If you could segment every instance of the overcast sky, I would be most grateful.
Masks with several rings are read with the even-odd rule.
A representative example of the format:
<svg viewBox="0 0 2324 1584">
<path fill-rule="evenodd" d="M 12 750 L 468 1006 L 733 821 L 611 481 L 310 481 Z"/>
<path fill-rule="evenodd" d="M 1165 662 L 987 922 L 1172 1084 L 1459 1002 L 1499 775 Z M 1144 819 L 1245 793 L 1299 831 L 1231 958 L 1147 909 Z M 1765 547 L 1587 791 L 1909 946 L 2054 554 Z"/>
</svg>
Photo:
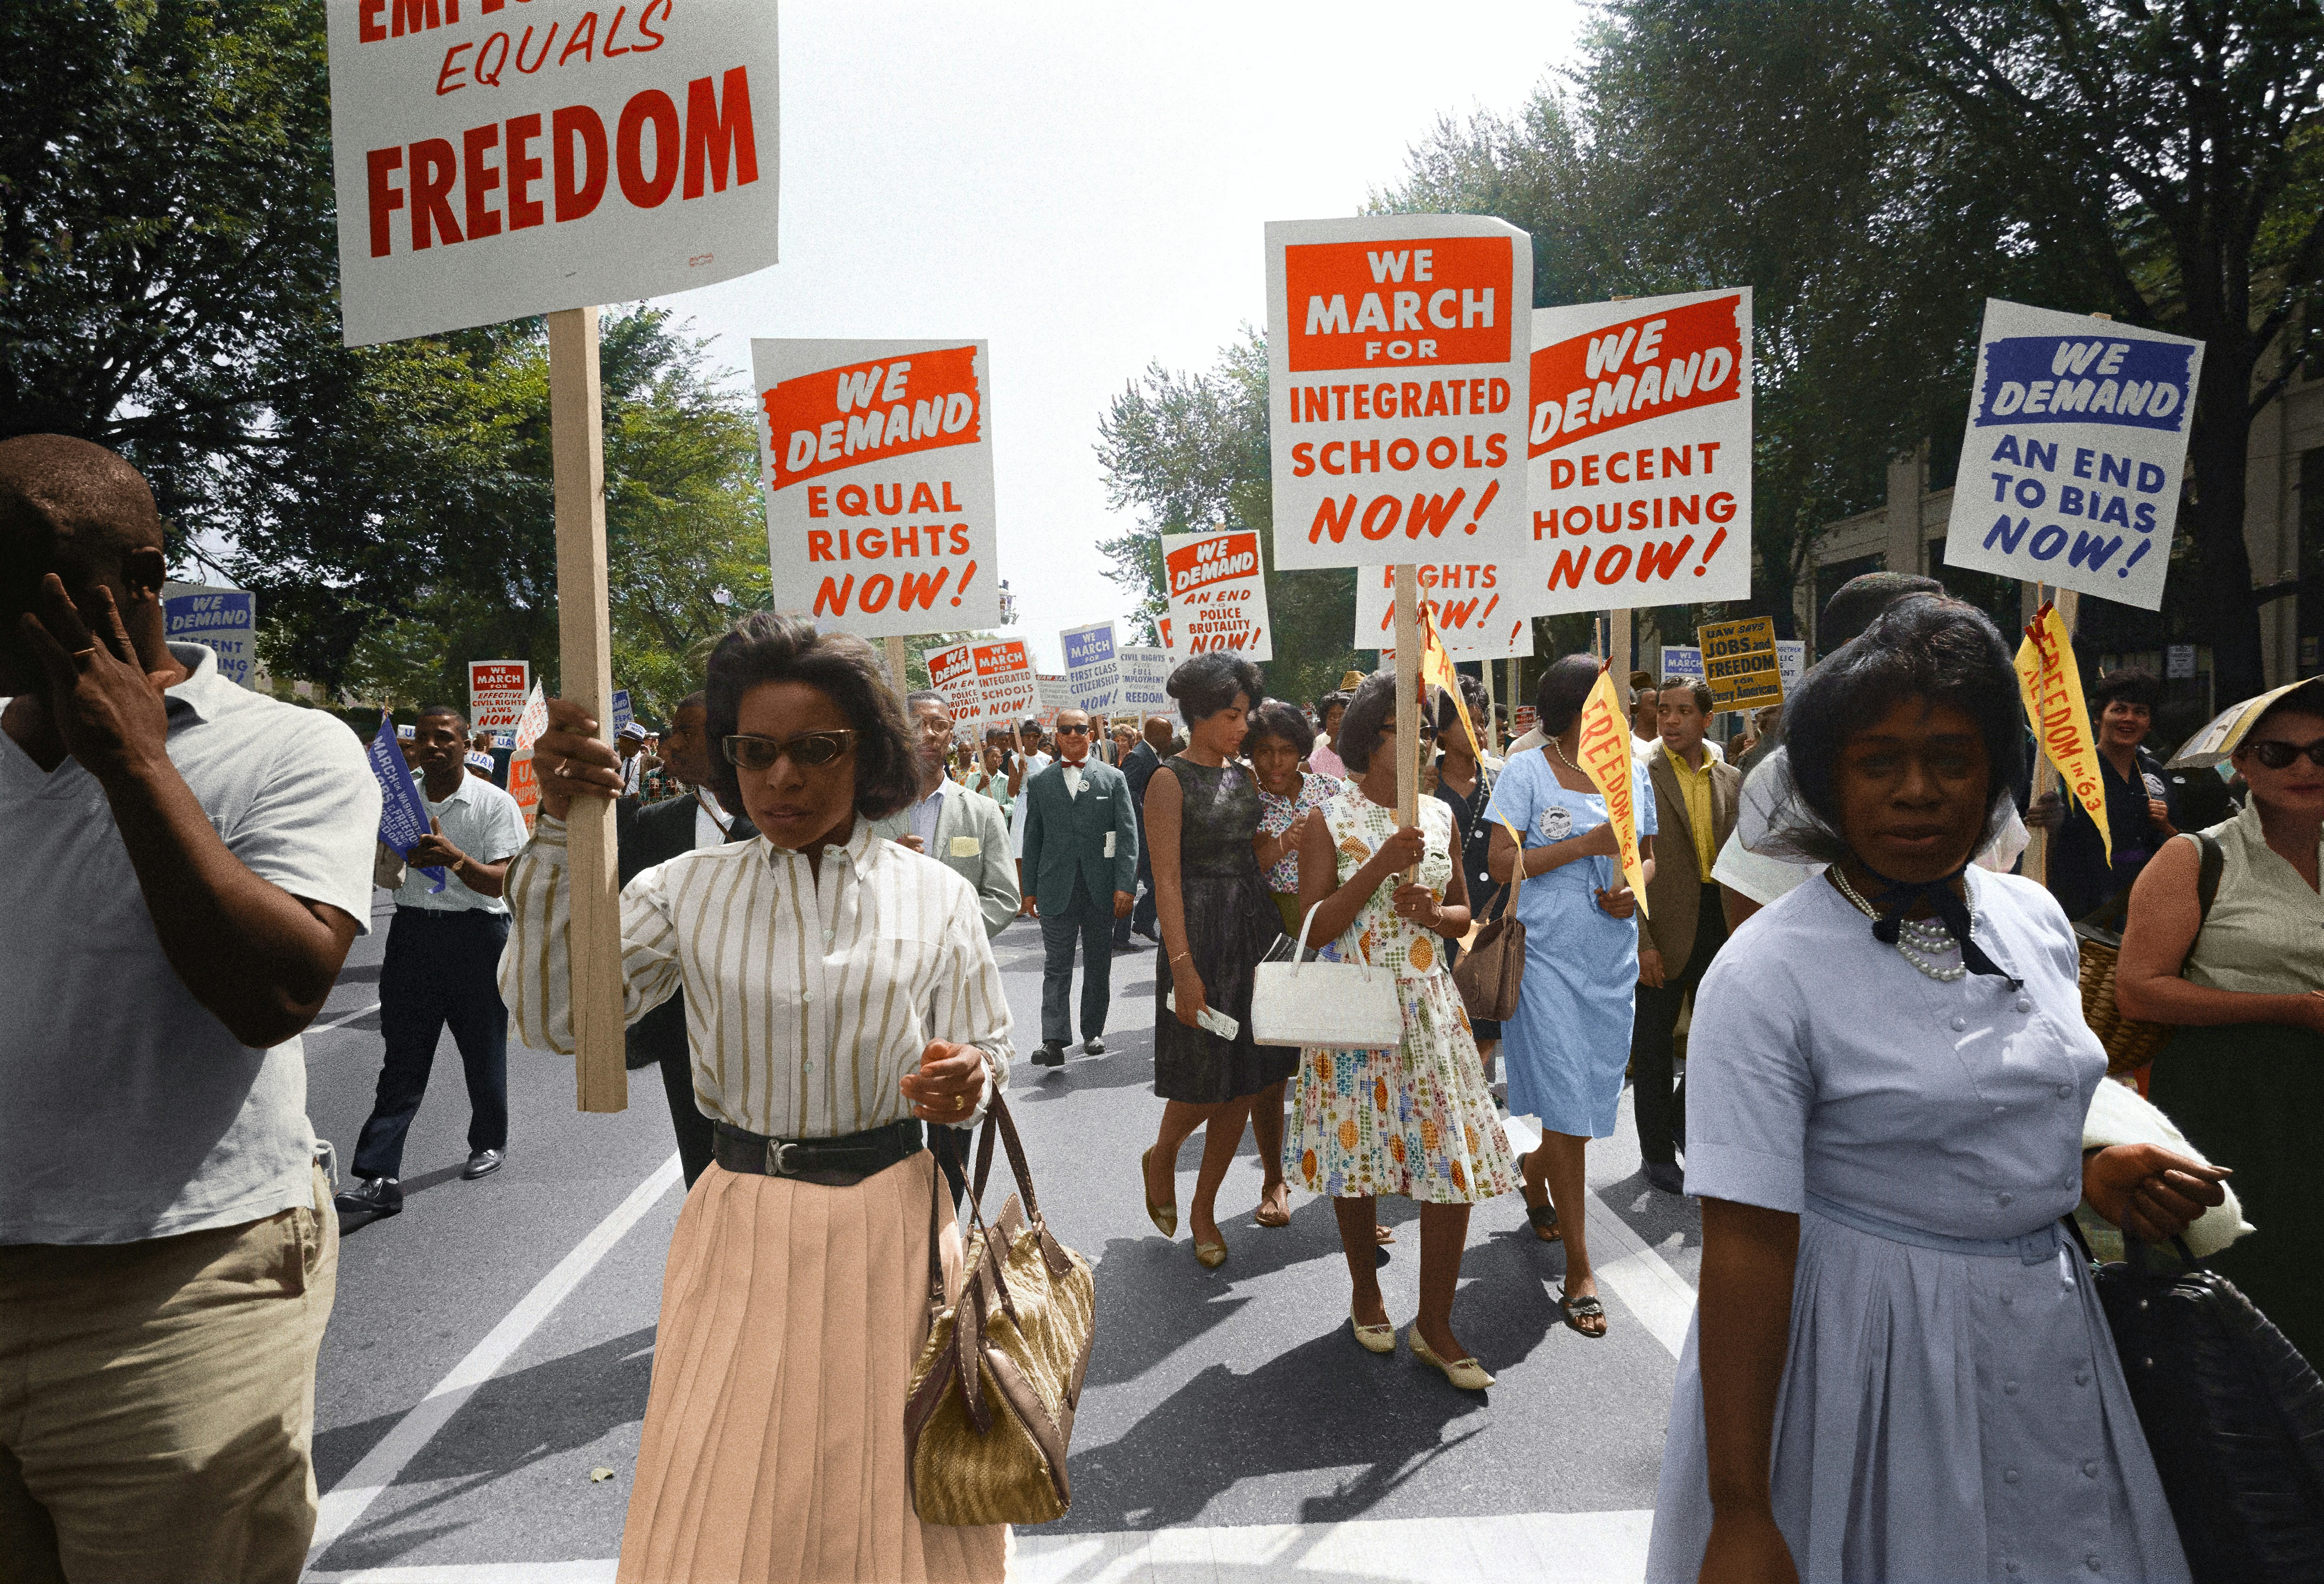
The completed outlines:
<svg viewBox="0 0 2324 1584">
<path fill-rule="evenodd" d="M 1243 323 L 1264 324 L 1262 223 L 1355 213 L 1372 189 L 1393 183 L 1438 115 L 1515 110 L 1548 71 L 1572 60 L 1588 11 L 1575 0 L 1506 4 L 1180 4 L 1167 5 L 788 5 L 782 9 L 781 264 L 744 279 L 665 300 L 716 340 L 714 355 L 743 384 L 755 336 L 983 337 L 991 343 L 1001 572 L 1018 595 L 1019 627 L 1043 671 L 1062 669 L 1058 629 L 1126 612 L 1095 543 L 1129 524 L 1108 511 L 1093 447 L 1106 402 L 1151 362 L 1204 369 Z"/>
</svg>

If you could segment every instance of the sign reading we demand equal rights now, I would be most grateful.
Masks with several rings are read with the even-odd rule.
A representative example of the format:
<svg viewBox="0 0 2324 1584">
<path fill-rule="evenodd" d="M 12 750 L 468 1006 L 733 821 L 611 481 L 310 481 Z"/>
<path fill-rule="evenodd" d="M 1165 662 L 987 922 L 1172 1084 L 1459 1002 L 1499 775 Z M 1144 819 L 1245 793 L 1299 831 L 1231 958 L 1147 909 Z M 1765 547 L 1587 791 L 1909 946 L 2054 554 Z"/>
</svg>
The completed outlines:
<svg viewBox="0 0 2324 1584">
<path fill-rule="evenodd" d="M 860 637 L 900 636 L 1001 624 L 987 352 L 982 341 L 752 340 L 775 610 L 798 610 Z"/>
<path fill-rule="evenodd" d="M 363 345 L 710 285 L 777 262 L 777 7 L 761 0 L 648 0 L 635 6 L 551 7 L 509 0 L 327 0 L 345 340 Z"/>
</svg>

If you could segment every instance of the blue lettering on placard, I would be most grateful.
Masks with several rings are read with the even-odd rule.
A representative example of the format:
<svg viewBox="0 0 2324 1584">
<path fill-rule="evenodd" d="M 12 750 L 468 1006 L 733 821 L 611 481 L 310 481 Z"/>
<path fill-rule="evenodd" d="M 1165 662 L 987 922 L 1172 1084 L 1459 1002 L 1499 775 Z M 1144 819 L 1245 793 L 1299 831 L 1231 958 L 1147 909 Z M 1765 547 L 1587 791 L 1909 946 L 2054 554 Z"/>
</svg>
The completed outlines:
<svg viewBox="0 0 2324 1584">
<path fill-rule="evenodd" d="M 398 747 L 392 717 L 383 714 L 380 728 L 366 748 L 366 758 L 383 795 L 381 823 L 376 837 L 402 857 L 429 831 L 429 821 L 410 771 Z M 444 869 L 429 866 L 420 870 L 434 881 L 431 890 L 441 891 L 447 879 Z"/>
<path fill-rule="evenodd" d="M 2135 427 L 2175 433 L 2184 428 L 2190 402 L 2190 346 L 2143 339 L 2052 336 L 2006 337 L 1988 345 L 1972 425 L 2071 423 Z"/>
</svg>

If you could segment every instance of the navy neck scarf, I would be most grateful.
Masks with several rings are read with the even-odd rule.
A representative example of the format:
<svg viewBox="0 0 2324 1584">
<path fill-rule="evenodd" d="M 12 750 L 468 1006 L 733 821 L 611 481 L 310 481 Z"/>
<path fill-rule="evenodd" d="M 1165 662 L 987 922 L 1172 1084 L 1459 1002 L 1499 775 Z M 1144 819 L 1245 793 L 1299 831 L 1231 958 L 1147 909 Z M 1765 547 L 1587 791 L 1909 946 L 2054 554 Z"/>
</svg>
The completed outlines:
<svg viewBox="0 0 2324 1584">
<path fill-rule="evenodd" d="M 1877 912 L 1872 933 L 1882 944 L 1896 944 L 1904 916 L 1925 897 L 1933 902 L 1939 917 L 1962 951 L 1964 963 L 1970 972 L 2003 978 L 2015 990 L 2024 988 L 2021 981 L 1998 967 L 1972 938 L 1971 918 L 1964 899 L 1953 891 L 1951 882 L 1963 875 L 1967 865 L 1932 881 L 1913 882 L 1893 879 L 1864 864 L 1864 873 L 1884 889 L 1868 899 Z"/>
</svg>

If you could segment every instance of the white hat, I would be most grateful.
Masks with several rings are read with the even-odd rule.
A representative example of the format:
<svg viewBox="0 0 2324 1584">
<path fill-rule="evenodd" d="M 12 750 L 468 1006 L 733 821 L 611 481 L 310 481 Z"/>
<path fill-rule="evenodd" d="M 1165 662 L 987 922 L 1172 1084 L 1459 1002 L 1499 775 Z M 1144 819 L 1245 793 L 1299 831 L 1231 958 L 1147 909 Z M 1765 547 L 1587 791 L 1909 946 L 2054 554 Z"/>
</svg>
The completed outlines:
<svg viewBox="0 0 2324 1584">
<path fill-rule="evenodd" d="M 633 719 L 621 726 L 616 736 L 640 741 L 645 741 L 649 734 L 646 728 Z"/>
<path fill-rule="evenodd" d="M 396 726 L 396 735 L 399 741 L 414 741 L 416 737 L 416 725 L 409 723 Z"/>
<path fill-rule="evenodd" d="M 470 768 L 479 769 L 489 775 L 495 769 L 495 760 L 491 753 L 481 751 L 472 751 L 466 756 L 466 763 Z"/>
</svg>

